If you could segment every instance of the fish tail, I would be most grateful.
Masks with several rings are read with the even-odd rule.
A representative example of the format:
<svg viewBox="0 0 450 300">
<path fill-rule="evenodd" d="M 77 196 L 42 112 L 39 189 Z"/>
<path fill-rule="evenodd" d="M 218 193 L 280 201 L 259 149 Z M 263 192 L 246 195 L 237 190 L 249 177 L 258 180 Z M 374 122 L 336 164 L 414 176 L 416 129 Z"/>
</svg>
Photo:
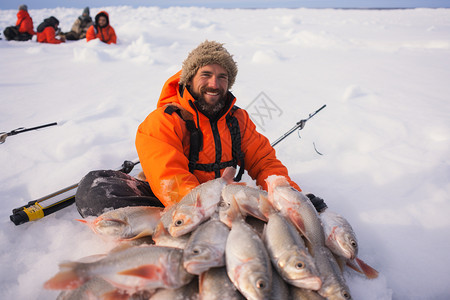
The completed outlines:
<svg viewBox="0 0 450 300">
<path fill-rule="evenodd" d="M 68 263 L 64 263 L 60 265 L 60 268 L 65 270 L 59 272 L 53 277 L 44 283 L 44 288 L 52 290 L 72 290 L 77 288 L 83 284 L 86 280 L 86 279 L 79 277 L 75 270 L 77 263 L 75 262 L 70 262 Z"/>
<path fill-rule="evenodd" d="M 372 279 L 374 279 L 378 277 L 378 271 L 373 268 L 360 259 L 359 258 L 355 258 L 355 260 L 360 268 L 367 278 Z"/>
<path fill-rule="evenodd" d="M 227 167 L 222 174 L 221 178 L 222 177 L 225 180 L 227 184 L 233 183 L 235 181 L 233 180 L 236 173 L 236 168 L 232 167 Z"/>
</svg>

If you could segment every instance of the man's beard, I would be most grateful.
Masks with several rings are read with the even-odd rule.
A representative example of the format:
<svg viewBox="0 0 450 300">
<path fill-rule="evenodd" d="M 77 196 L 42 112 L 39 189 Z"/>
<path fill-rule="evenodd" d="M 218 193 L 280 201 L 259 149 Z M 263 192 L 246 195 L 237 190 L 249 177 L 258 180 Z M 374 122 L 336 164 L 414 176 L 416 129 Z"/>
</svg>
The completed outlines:
<svg viewBox="0 0 450 300">
<path fill-rule="evenodd" d="M 200 93 L 201 94 L 192 93 L 192 94 L 196 100 L 196 104 L 199 110 L 208 117 L 210 118 L 214 117 L 225 107 L 226 99 L 226 93 L 223 93 L 223 90 L 217 89 L 205 88 L 201 88 Z M 214 92 L 212 93 L 218 92 L 221 96 L 219 100 L 216 103 L 212 104 L 207 103 L 203 95 L 207 92 Z"/>
</svg>

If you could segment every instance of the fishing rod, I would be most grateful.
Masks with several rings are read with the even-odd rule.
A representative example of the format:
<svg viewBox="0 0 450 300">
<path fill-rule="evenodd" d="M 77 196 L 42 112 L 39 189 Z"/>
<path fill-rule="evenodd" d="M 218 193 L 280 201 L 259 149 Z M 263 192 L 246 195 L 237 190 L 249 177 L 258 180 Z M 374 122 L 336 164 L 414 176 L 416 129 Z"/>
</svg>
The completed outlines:
<svg viewBox="0 0 450 300">
<path fill-rule="evenodd" d="M 303 129 L 307 121 L 310 119 L 324 108 L 326 107 L 326 104 L 324 104 L 324 105 L 314 112 L 309 114 L 309 116 L 307 119 L 303 119 L 296 123 L 296 125 L 279 138 L 271 144 L 272 147 L 276 145 L 292 133 L 296 130 L 298 129 L 299 130 Z"/>
<path fill-rule="evenodd" d="M 10 215 L 10 219 L 16 226 L 30 221 L 34 221 L 43 218 L 43 217 L 62 209 L 74 203 L 75 201 L 75 195 L 79 184 L 77 183 L 56 192 L 32 201 L 25 205 L 12 210 L 12 215 Z M 131 172 L 135 165 L 140 163 L 138 159 L 131 161 L 124 161 L 121 167 L 117 168 L 116 170 L 127 174 Z"/>
<path fill-rule="evenodd" d="M 46 124 L 30 128 L 26 128 L 22 127 L 15 129 L 9 132 L 1 132 L 0 135 L 0 144 L 3 144 L 8 136 L 11 136 L 19 134 L 25 132 L 33 130 L 36 130 L 47 127 L 57 125 L 57 122 L 53 122 L 53 123 Z"/>
</svg>

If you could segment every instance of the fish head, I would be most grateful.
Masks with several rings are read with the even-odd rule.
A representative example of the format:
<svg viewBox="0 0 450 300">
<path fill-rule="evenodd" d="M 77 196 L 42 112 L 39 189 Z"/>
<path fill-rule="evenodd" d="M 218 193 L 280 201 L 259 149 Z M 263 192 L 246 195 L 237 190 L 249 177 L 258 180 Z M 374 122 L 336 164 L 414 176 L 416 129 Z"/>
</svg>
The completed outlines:
<svg viewBox="0 0 450 300">
<path fill-rule="evenodd" d="M 270 299 L 272 283 L 271 278 L 268 273 L 263 273 L 255 271 L 246 273 L 244 276 L 246 276 L 246 281 L 241 281 L 241 285 L 238 288 L 244 296 L 248 299 Z"/>
<path fill-rule="evenodd" d="M 357 257 L 358 251 L 358 243 L 356 237 L 354 233 L 346 230 L 342 227 L 336 226 L 332 228 L 332 229 L 325 242 L 328 248 L 334 253 L 338 255 L 348 259 L 353 259 Z"/>
<path fill-rule="evenodd" d="M 174 237 L 178 237 L 185 234 L 190 232 L 196 228 L 202 220 L 203 215 L 200 209 L 193 209 L 192 206 L 181 206 L 175 210 L 172 216 L 172 220 L 169 226 L 168 230 L 170 234 Z"/>
<path fill-rule="evenodd" d="M 223 266 L 225 263 L 224 253 L 208 245 L 196 244 L 191 247 L 184 250 L 183 264 L 185 268 L 189 273 L 199 275 L 212 267 L 216 267 Z"/>
<path fill-rule="evenodd" d="M 322 285 L 322 281 L 320 278 L 319 273 L 315 265 L 314 258 L 305 250 L 294 249 L 284 252 L 279 258 L 277 262 L 277 268 L 280 272 L 285 280 L 291 284 L 303 288 L 313 290 L 319 290 Z"/>
<path fill-rule="evenodd" d="M 344 232 L 343 234 L 339 235 L 338 234 L 337 241 L 343 251 L 344 255 L 344 257 L 351 259 L 357 258 L 356 257 L 358 253 L 358 243 L 356 237 L 353 233 L 354 232 Z"/>
</svg>

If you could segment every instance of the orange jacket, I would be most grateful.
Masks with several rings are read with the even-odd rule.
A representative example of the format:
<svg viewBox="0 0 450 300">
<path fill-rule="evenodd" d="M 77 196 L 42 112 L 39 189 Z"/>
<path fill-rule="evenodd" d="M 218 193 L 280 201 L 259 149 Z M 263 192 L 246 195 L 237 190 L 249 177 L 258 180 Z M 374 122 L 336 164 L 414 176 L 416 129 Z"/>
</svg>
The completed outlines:
<svg viewBox="0 0 450 300">
<path fill-rule="evenodd" d="M 201 130 L 203 137 L 203 147 L 199 154 L 198 163 L 204 164 L 215 163 L 218 154 L 220 162 L 230 161 L 232 157 L 230 132 L 226 123 L 226 115 L 233 113 L 239 124 L 245 168 L 258 185 L 267 190 L 265 179 L 270 175 L 285 175 L 289 180 L 287 168 L 276 158 L 275 151 L 269 142 L 267 138 L 257 132 L 255 124 L 251 121 L 247 112 L 241 108 L 233 112 L 230 110 L 236 101 L 230 92 L 228 111 L 217 121 L 217 131 L 206 116 L 196 110 L 191 104 L 195 101 L 186 88 L 180 95 L 178 84 L 181 70 L 165 83 L 156 108 L 139 126 L 136 138 L 136 147 L 143 170 L 154 194 L 166 206 L 176 203 L 192 189 L 202 183 L 215 178 L 214 172 L 195 170 L 192 175 L 188 169 L 190 142 L 190 133 L 187 129 L 183 120 L 177 113 L 168 114 L 165 110 L 167 104 L 172 103 L 182 107 L 192 115 L 197 128 Z M 221 155 L 216 152 L 215 142 L 219 141 L 221 146 Z M 295 182 L 289 181 L 294 188 L 301 190 Z"/>
<path fill-rule="evenodd" d="M 17 14 L 17 19 L 16 26 L 20 24 L 19 31 L 19 32 L 24 33 L 28 33 L 32 35 L 36 34 L 36 33 L 33 29 L 33 21 L 28 12 L 23 10 L 20 10 Z"/>
<path fill-rule="evenodd" d="M 109 25 L 109 16 L 107 12 L 103 11 L 101 11 L 96 15 L 95 20 L 95 24 L 89 27 L 89 28 L 86 34 L 86 38 L 87 42 L 94 39 L 98 38 L 102 41 L 108 44 L 116 43 L 117 38 L 114 30 L 112 26 Z M 102 15 L 106 17 L 107 21 L 107 25 L 105 27 L 101 27 L 97 24 L 98 22 L 98 17 Z"/>
<path fill-rule="evenodd" d="M 37 42 L 44 43 L 58 44 L 62 43 L 62 41 L 58 39 L 55 38 L 55 30 L 52 26 L 48 26 L 41 32 L 37 32 Z"/>
</svg>

